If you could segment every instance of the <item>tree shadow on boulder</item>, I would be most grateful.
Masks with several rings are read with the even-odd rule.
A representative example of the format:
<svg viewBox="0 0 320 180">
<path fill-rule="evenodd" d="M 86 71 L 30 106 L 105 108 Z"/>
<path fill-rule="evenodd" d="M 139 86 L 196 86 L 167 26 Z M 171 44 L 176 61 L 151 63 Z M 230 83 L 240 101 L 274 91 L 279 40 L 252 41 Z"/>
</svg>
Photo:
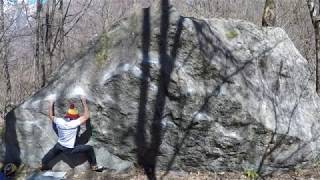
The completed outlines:
<svg viewBox="0 0 320 180">
<path fill-rule="evenodd" d="M 142 50 L 143 58 L 141 63 L 142 75 L 142 79 L 140 89 L 139 111 L 138 114 L 137 124 L 136 143 L 138 150 L 137 154 L 138 164 L 143 167 L 148 179 L 156 179 L 156 173 L 157 157 L 160 152 L 160 146 L 162 142 L 163 133 L 162 126 L 162 121 L 164 114 L 166 102 L 166 98 L 168 94 L 168 89 L 172 73 L 174 69 L 176 57 L 177 56 L 180 43 L 180 37 L 182 30 L 184 18 L 182 16 L 178 21 L 178 27 L 174 38 L 174 42 L 171 54 L 168 54 L 168 34 L 170 23 L 170 5 L 168 0 L 162 0 L 161 3 L 160 36 L 158 41 L 159 53 L 159 62 L 160 66 L 159 79 L 157 86 L 158 91 L 156 97 L 150 131 L 150 143 L 147 142 L 146 133 L 146 126 L 147 122 L 146 117 L 146 109 L 148 98 L 148 90 L 150 74 L 149 54 L 151 33 L 150 12 L 150 8 L 145 8 L 143 11 L 142 38 Z"/>
<path fill-rule="evenodd" d="M 13 163 L 18 167 L 19 167 L 21 163 L 19 141 L 18 143 L 16 128 L 16 118 L 14 110 L 12 110 L 6 115 L 5 120 L 5 131 L 4 135 L 5 147 L 5 151 L 4 162 L 5 164 L 9 163 Z"/>
</svg>

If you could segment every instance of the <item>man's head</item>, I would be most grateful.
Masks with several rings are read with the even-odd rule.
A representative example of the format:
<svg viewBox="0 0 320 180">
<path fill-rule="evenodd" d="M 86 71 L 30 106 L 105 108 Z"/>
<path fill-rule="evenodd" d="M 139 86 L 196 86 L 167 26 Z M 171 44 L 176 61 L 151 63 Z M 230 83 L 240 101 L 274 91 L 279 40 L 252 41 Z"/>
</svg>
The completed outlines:
<svg viewBox="0 0 320 180">
<path fill-rule="evenodd" d="M 74 120 L 80 117 L 78 112 L 73 103 L 70 103 L 69 108 L 66 113 L 64 117 L 65 119 Z"/>
</svg>

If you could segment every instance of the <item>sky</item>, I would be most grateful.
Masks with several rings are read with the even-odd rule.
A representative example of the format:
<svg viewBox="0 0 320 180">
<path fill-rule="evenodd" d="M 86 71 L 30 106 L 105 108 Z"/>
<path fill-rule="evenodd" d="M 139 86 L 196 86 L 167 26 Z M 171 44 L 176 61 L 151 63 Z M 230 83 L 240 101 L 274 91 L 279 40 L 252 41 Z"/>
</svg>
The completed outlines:
<svg viewBox="0 0 320 180">
<path fill-rule="evenodd" d="M 38 0 L 24 0 L 26 2 L 31 5 L 35 4 L 37 1 Z M 7 2 L 14 4 L 18 2 L 23 1 L 21 0 L 7 0 Z M 45 0 L 39 0 L 43 3 L 44 3 L 47 1 Z"/>
</svg>

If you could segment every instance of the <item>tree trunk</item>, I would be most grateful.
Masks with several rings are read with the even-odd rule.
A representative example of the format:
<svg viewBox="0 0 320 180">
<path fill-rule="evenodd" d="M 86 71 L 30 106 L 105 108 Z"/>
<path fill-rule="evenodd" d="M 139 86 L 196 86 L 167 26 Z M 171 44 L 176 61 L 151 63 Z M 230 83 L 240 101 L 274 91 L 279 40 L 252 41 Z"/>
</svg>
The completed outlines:
<svg viewBox="0 0 320 180">
<path fill-rule="evenodd" d="M 9 107 L 11 103 L 11 90 L 12 92 L 10 77 L 8 59 L 7 55 L 8 53 L 8 44 L 9 42 L 5 36 L 5 31 L 4 12 L 4 1 L 2 0 L 0 0 L 0 30 L 1 34 L 0 45 L 1 50 L 0 55 L 0 57 L 3 62 L 2 61 L 3 67 L 3 71 L 6 87 L 5 95 L 5 99 L 3 111 L 3 115 L 5 115 L 9 109 Z"/>
<path fill-rule="evenodd" d="M 319 32 L 320 34 L 319 27 L 319 22 L 315 22 L 314 26 L 315 34 L 315 41 L 316 57 L 316 63 L 315 61 L 316 65 L 316 91 L 319 95 L 320 85 L 320 76 L 319 71 L 320 73 L 319 66 L 319 60 L 320 54 L 319 50 L 320 46 L 320 36 Z"/>
<path fill-rule="evenodd" d="M 36 32 L 35 49 L 35 55 L 34 70 L 35 68 L 34 75 L 35 84 L 37 87 L 40 81 L 39 75 L 40 73 L 40 52 L 41 34 L 41 23 L 42 25 L 41 18 L 41 12 L 42 6 L 40 0 L 37 0 L 36 7 L 36 23 L 37 21 Z"/>
<path fill-rule="evenodd" d="M 274 1 L 275 0 L 266 0 L 265 3 L 263 14 L 262 21 L 262 26 L 275 26 L 276 20 L 276 5 Z"/>
<path fill-rule="evenodd" d="M 59 17 L 59 46 L 58 57 L 60 60 L 60 62 L 63 62 L 64 58 L 64 21 L 63 4 L 63 0 L 60 0 L 59 5 L 58 11 Z"/>
<path fill-rule="evenodd" d="M 52 12 L 50 12 L 50 2 L 49 0 L 46 4 L 45 22 L 45 39 L 44 43 L 45 47 L 45 59 L 48 59 L 49 61 L 49 65 L 47 69 L 49 75 L 50 74 L 51 74 L 53 67 L 51 48 L 52 36 L 52 21 L 51 15 L 52 17 Z"/>
<path fill-rule="evenodd" d="M 315 42 L 316 58 L 315 62 L 316 68 L 316 91 L 319 95 L 320 89 L 320 79 L 319 60 L 320 54 L 319 50 L 320 46 L 320 38 L 319 19 L 320 15 L 319 17 L 320 11 L 319 13 L 319 8 L 317 9 L 315 5 L 315 1 L 313 0 L 307 0 L 307 3 L 311 20 L 314 28 Z M 318 8 L 320 4 L 320 0 L 318 2 Z"/>
</svg>

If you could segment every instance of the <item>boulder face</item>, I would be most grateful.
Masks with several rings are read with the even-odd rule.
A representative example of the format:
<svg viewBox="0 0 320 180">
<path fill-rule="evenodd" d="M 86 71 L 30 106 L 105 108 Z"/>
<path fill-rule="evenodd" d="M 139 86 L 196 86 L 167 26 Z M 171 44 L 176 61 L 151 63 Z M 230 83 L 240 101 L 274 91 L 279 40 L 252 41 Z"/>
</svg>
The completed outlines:
<svg viewBox="0 0 320 180">
<path fill-rule="evenodd" d="M 55 110 L 56 116 L 62 116 L 67 108 L 67 102 L 75 102 L 77 107 L 82 111 L 78 94 L 85 94 L 88 99 L 90 114 L 90 122 L 81 126 L 81 143 L 87 143 L 94 146 L 98 163 L 117 170 L 123 170 L 137 163 L 151 166 L 155 164 L 159 169 L 208 170 L 212 171 L 229 170 L 241 170 L 249 168 L 268 170 L 276 168 L 288 168 L 314 159 L 319 150 L 318 130 L 319 100 L 315 90 L 314 78 L 307 61 L 302 57 L 284 31 L 279 28 L 262 28 L 241 20 L 209 19 L 197 19 L 180 16 L 172 7 L 166 15 L 159 16 L 159 10 L 151 8 L 143 10 L 116 24 L 108 31 L 95 40 L 75 58 L 67 61 L 51 79 L 49 84 L 8 114 L 6 118 L 5 149 L 5 160 L 36 166 L 44 155 L 56 142 L 56 136 L 47 116 L 48 108 L 47 97 L 56 97 Z M 61 155 L 53 164 L 58 163 L 54 169 L 66 168 L 65 162 L 72 167 L 83 167 L 78 165 L 84 162 L 83 156 L 72 157 Z"/>
</svg>

